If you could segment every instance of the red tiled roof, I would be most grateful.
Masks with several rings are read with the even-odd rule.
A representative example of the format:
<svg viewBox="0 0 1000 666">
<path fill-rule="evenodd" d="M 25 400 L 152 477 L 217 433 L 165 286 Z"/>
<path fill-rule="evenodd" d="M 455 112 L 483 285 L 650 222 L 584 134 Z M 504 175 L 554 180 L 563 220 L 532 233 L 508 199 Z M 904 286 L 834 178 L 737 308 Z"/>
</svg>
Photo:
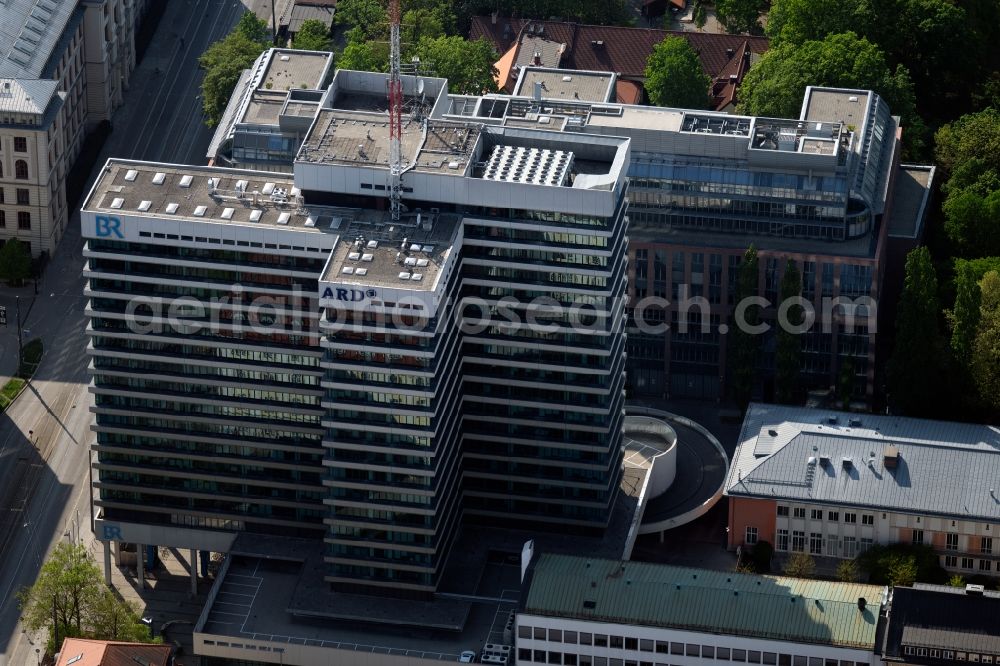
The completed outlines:
<svg viewBox="0 0 1000 666">
<path fill-rule="evenodd" d="M 762 53 L 768 48 L 768 40 L 763 37 L 676 31 L 659 29 L 588 25 L 564 22 L 521 19 L 485 16 L 472 17 L 469 39 L 487 39 L 499 53 L 505 53 L 525 36 L 538 37 L 540 28 L 543 39 L 565 44 L 565 50 L 559 64 L 559 68 L 616 72 L 624 79 L 643 80 L 646 62 L 654 46 L 669 36 L 680 36 L 685 38 L 698 54 L 705 73 L 713 79 L 713 95 L 718 100 L 724 98 L 731 99 L 750 62 L 745 52 Z M 730 74 L 737 74 L 735 86 L 730 84 Z M 522 59 L 515 56 L 515 63 Z M 725 91 L 730 85 L 734 90 Z"/>
<path fill-rule="evenodd" d="M 168 666 L 172 651 L 170 646 L 159 644 L 130 643 L 74 638 L 68 638 L 63 643 L 56 666 L 64 666 L 72 661 L 75 666 L 134 666 L 138 663 L 147 664 L 151 666 Z"/>
<path fill-rule="evenodd" d="M 616 102 L 624 104 L 639 104 L 642 102 L 643 92 L 642 86 L 632 81 L 620 80 L 616 80 Z"/>
</svg>

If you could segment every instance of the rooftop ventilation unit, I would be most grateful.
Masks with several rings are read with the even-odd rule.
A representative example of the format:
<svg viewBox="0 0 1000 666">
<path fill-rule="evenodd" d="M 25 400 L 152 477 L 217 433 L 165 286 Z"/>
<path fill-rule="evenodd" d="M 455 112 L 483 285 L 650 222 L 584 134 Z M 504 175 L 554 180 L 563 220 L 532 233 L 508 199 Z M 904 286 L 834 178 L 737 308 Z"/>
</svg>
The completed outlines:
<svg viewBox="0 0 1000 666">
<path fill-rule="evenodd" d="M 227 207 L 222 210 L 220 217 L 227 220 L 232 219 L 234 212 L 234 208 Z"/>
<path fill-rule="evenodd" d="M 350 275 L 354 274 L 354 267 L 350 266 L 344 266 L 342 269 L 342 274 Z"/>
<path fill-rule="evenodd" d="M 370 253 L 366 253 L 361 255 L 361 260 L 365 262 L 372 262 L 374 258 L 374 255 Z"/>
<path fill-rule="evenodd" d="M 117 197 L 112 200 L 110 207 L 113 209 L 121 209 L 125 200 L 121 197 Z"/>
<path fill-rule="evenodd" d="M 414 266 L 418 263 L 417 262 L 416 258 L 412 257 L 409 257 L 405 259 L 403 263 L 407 266 Z"/>
<path fill-rule="evenodd" d="M 887 445 L 884 450 L 883 459 L 884 465 L 886 469 L 895 469 L 898 465 L 900 454 L 899 449 L 894 445 Z"/>
<path fill-rule="evenodd" d="M 176 203 L 168 203 L 164 211 L 169 214 L 175 214 L 180 206 Z"/>
<path fill-rule="evenodd" d="M 422 248 L 423 252 L 429 254 L 433 252 L 435 248 L 435 246 L 431 245 L 424 245 Z"/>
<path fill-rule="evenodd" d="M 853 461 L 852 459 L 848 457 L 844 457 L 841 461 L 842 465 L 843 468 L 848 469 L 849 469 L 853 467 Z"/>
<path fill-rule="evenodd" d="M 207 207 L 203 205 L 200 205 L 195 208 L 193 215 L 199 217 L 204 217 L 207 210 Z"/>
<path fill-rule="evenodd" d="M 275 187 L 275 183 L 271 182 L 266 182 L 261 189 L 261 193 L 266 196 L 269 196 L 273 191 Z"/>
<path fill-rule="evenodd" d="M 820 456 L 819 460 L 821 467 L 826 467 L 831 464 L 831 460 L 829 456 L 824 454 Z"/>
<path fill-rule="evenodd" d="M 427 259 L 418 259 L 415 264 L 419 267 L 427 267 L 429 264 L 429 260 Z"/>
<path fill-rule="evenodd" d="M 417 273 L 413 273 L 411 276 L 410 280 L 413 281 L 421 281 L 423 277 L 423 274 Z"/>
<path fill-rule="evenodd" d="M 363 276 L 367 274 L 368 270 L 368 268 L 367 268 L 360 267 L 355 269 L 355 274 L 361 276 Z"/>
<path fill-rule="evenodd" d="M 130 169 L 126 171 L 125 180 L 128 182 L 133 182 L 136 180 L 138 172 L 134 169 Z"/>
<path fill-rule="evenodd" d="M 411 244 L 409 248 L 409 251 L 414 252 L 420 252 L 422 247 L 418 244 Z"/>
<path fill-rule="evenodd" d="M 411 273 L 403 271 L 398 273 L 398 278 L 401 280 L 409 280 L 411 276 Z"/>
<path fill-rule="evenodd" d="M 357 261 L 361 259 L 361 253 L 359 252 L 352 252 L 348 253 L 348 259 L 350 260 Z"/>
<path fill-rule="evenodd" d="M 149 210 L 151 206 L 151 200 L 142 200 L 139 205 L 137 209 L 140 211 L 144 212 Z"/>
<path fill-rule="evenodd" d="M 256 209 L 251 211 L 249 218 L 250 222 L 259 222 L 261 218 L 263 210 Z"/>
<path fill-rule="evenodd" d="M 190 175 L 185 175 L 181 177 L 179 182 L 179 186 L 183 188 L 189 188 L 194 178 Z"/>
<path fill-rule="evenodd" d="M 369 240 L 367 243 L 367 248 L 372 249 L 376 249 L 378 246 L 378 241 L 376 240 Z"/>
<path fill-rule="evenodd" d="M 290 214 L 286 212 L 279 213 L 276 223 L 282 225 L 287 225 L 290 217 Z"/>
<path fill-rule="evenodd" d="M 156 185 L 162 185 L 164 182 L 166 173 L 162 172 L 156 172 L 152 179 L 152 183 Z"/>
</svg>

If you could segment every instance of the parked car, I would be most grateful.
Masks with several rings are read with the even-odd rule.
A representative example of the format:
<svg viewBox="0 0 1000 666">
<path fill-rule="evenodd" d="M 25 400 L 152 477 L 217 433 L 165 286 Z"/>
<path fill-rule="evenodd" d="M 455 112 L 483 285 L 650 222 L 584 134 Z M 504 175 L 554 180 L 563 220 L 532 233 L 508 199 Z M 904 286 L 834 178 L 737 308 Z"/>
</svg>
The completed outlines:
<svg viewBox="0 0 1000 666">
<path fill-rule="evenodd" d="M 467 650 L 462 652 L 458 658 L 458 662 L 463 663 L 471 663 L 475 662 L 476 652 Z"/>
</svg>

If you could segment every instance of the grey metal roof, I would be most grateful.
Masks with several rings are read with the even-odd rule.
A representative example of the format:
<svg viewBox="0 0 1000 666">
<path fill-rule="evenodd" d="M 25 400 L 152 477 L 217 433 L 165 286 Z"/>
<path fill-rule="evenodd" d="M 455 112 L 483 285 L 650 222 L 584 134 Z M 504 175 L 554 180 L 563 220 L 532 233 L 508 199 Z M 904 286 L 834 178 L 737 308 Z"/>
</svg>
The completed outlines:
<svg viewBox="0 0 1000 666">
<path fill-rule="evenodd" d="M 922 585 L 918 587 L 893 587 L 880 653 L 887 658 L 904 658 L 906 646 L 932 648 L 1000 655 L 1000 599 L 995 595 L 970 594 L 965 589 L 940 586 Z M 903 661 L 912 662 L 912 658 L 907 658 Z"/>
<path fill-rule="evenodd" d="M 77 4 L 76 0 L 7 0 L 0 9 L 0 77 L 26 78 L 31 79 L 39 77 Z"/>
<path fill-rule="evenodd" d="M 852 414 L 825 410 L 754 404 L 747 411 L 725 492 L 730 495 L 817 502 L 991 521 L 1000 520 L 1000 429 L 992 426 L 943 422 L 890 416 Z M 883 460 L 884 448 L 891 443 L 901 451 L 897 468 L 886 469 Z"/>
<path fill-rule="evenodd" d="M 41 79 L 16 79 L 2 78 L 0 82 L 0 111 L 7 112 L 44 115 L 48 106 L 56 92 L 58 84 L 55 80 Z"/>
<path fill-rule="evenodd" d="M 545 553 L 539 556 L 532 573 L 523 613 L 643 626 L 653 626 L 797 642 L 874 649 L 878 614 L 887 589 L 879 586 L 735 573 L 629 561 L 607 560 Z M 864 612 L 858 609 L 858 598 L 865 598 L 869 604 Z"/>
<path fill-rule="evenodd" d="M 301 28 L 302 24 L 307 20 L 318 20 L 325 24 L 328 28 L 332 25 L 335 13 L 335 6 L 300 5 L 300 4 L 293 5 L 288 23 L 288 31 L 293 34 L 298 32 Z"/>
</svg>

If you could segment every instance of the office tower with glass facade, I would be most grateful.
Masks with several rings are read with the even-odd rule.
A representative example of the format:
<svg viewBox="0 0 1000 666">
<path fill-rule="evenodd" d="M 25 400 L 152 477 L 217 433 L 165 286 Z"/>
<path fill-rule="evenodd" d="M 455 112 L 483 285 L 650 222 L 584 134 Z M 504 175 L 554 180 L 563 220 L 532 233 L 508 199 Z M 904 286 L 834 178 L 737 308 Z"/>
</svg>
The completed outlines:
<svg viewBox="0 0 1000 666">
<path fill-rule="evenodd" d="M 627 137 L 588 137 L 435 118 L 431 110 L 447 96 L 443 81 L 405 78 L 408 112 L 403 124 L 404 213 L 394 221 L 386 208 L 388 128 L 375 91 L 384 88 L 384 75 L 339 71 L 296 159 L 293 181 L 274 173 L 109 161 L 84 206 L 96 442 L 95 481 L 99 538 L 227 552 L 238 532 L 323 538 L 326 580 L 339 590 L 420 595 L 435 591 L 461 520 L 532 529 L 601 532 L 607 527 L 621 477 L 625 350 Z"/>
</svg>

